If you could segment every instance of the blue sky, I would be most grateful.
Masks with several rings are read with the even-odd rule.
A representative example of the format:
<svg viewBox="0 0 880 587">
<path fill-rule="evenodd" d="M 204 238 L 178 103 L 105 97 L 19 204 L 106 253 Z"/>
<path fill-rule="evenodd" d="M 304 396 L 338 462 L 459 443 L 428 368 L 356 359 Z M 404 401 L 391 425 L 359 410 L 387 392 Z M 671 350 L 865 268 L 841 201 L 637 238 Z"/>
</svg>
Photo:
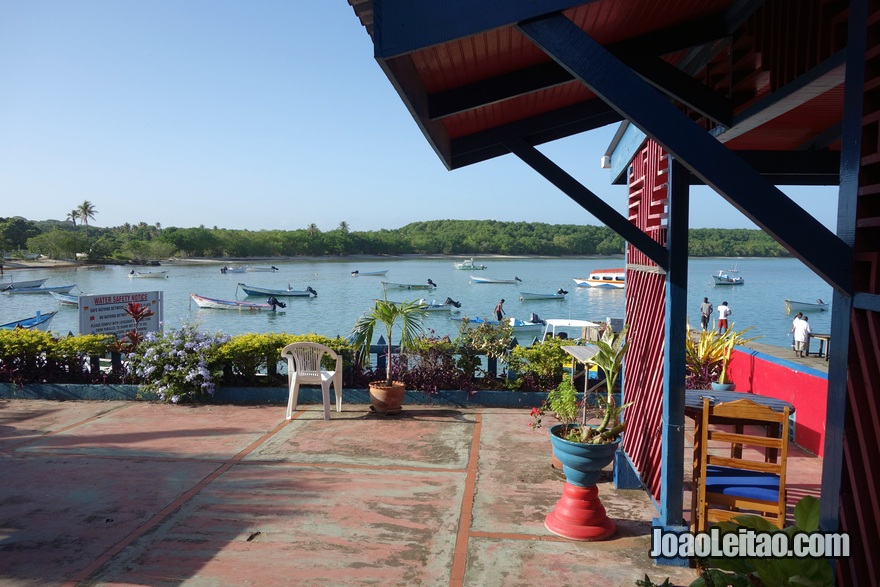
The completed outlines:
<svg viewBox="0 0 880 587">
<path fill-rule="evenodd" d="M 598 222 L 511 154 L 450 173 L 436 156 L 372 56 L 372 43 L 345 0 L 241 1 L 198 0 L 149 2 L 8 0 L 0 6 L 0 217 L 21 216 L 34 220 L 61 219 L 84 199 L 93 202 L 98 212 L 92 225 L 106 226 L 143 222 L 165 226 L 199 226 L 244 229 L 298 229 L 312 224 L 329 231 L 345 220 L 353 231 L 397 228 L 413 221 L 437 219 L 484 219 L 589 224 Z M 549 157 L 623 213 L 627 189 L 611 185 L 608 172 L 600 169 L 600 161 L 617 125 L 541 146 Z M 707 187 L 692 190 L 691 227 L 755 227 Z M 782 188 L 832 230 L 836 215 L 836 188 Z"/>
</svg>

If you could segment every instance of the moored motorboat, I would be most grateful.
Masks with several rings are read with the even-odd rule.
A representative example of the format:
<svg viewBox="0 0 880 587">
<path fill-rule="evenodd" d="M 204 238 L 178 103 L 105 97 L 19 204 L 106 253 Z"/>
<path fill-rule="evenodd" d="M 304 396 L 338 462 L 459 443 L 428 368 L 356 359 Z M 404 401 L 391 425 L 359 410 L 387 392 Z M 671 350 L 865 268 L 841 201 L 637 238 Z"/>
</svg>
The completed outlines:
<svg viewBox="0 0 880 587">
<path fill-rule="evenodd" d="M 480 284 L 515 284 L 522 281 L 519 277 L 515 277 L 512 279 L 500 279 L 488 278 L 473 276 L 469 276 L 473 283 Z"/>
<path fill-rule="evenodd" d="M 387 289 L 416 290 L 431 290 L 436 288 L 438 285 L 429 278 L 425 284 L 417 284 L 397 283 L 381 281 L 382 286 Z"/>
<path fill-rule="evenodd" d="M 356 277 L 359 276 L 385 276 L 389 270 L 385 270 L 367 271 L 362 271 L 356 270 L 351 272 L 351 275 Z"/>
<path fill-rule="evenodd" d="M 591 271 L 588 278 L 573 278 L 573 281 L 580 287 L 590 287 L 614 289 L 621 289 L 625 288 L 625 268 L 613 268 L 609 269 L 599 269 Z"/>
<path fill-rule="evenodd" d="M 161 271 L 149 272 L 142 272 L 131 270 L 128 275 L 129 277 L 134 278 L 167 278 L 169 273 L 165 270 Z"/>
<path fill-rule="evenodd" d="M 79 296 L 66 293 L 63 293 L 52 291 L 51 294 L 61 305 L 74 306 L 79 306 Z"/>
<path fill-rule="evenodd" d="M 202 296 L 195 294 L 190 294 L 191 299 L 197 304 L 199 308 L 212 309 L 239 310 L 259 311 L 266 310 L 275 310 L 276 306 L 283 308 L 287 305 L 270 297 L 267 303 L 262 303 L 219 299 Z"/>
<path fill-rule="evenodd" d="M 712 275 L 715 285 L 744 285 L 744 278 L 734 274 L 738 271 L 735 269 L 730 269 L 726 271 L 720 270 L 715 274 Z"/>
<path fill-rule="evenodd" d="M 28 329 L 34 329 L 44 331 L 48 330 L 50 322 L 57 312 L 42 313 L 38 310 L 35 316 L 14 321 L 0 325 L 0 329 L 9 330 L 13 330 L 17 328 Z"/>
<path fill-rule="evenodd" d="M 0 282 L 0 291 L 4 291 L 12 287 L 25 288 L 33 288 L 42 286 L 49 278 L 41 278 L 43 279 L 12 281 L 14 280 Z"/>
<path fill-rule="evenodd" d="M 243 283 L 238 283 L 238 287 L 242 289 L 246 295 L 253 296 L 310 297 L 317 296 L 317 292 L 308 285 L 305 290 L 294 290 L 289 283 L 287 289 L 273 289 L 247 285 Z"/>
<path fill-rule="evenodd" d="M 452 299 L 448 296 L 443 303 L 435 303 L 437 302 L 427 303 L 425 299 L 419 300 L 425 304 L 421 308 L 428 312 L 457 312 L 461 305 L 461 303 Z"/>
<path fill-rule="evenodd" d="M 72 285 L 57 286 L 45 287 L 47 286 L 31 287 L 26 287 L 12 286 L 4 291 L 10 294 L 37 294 L 57 292 L 58 293 L 69 293 L 77 284 L 70 284 Z"/>
<path fill-rule="evenodd" d="M 454 262 L 453 264 L 456 269 L 463 270 L 483 270 L 487 268 L 484 264 L 476 264 L 473 258 L 469 258 L 471 259 L 466 259 L 459 262 Z"/>
<path fill-rule="evenodd" d="M 519 298 L 521 301 L 530 300 L 555 299 L 565 299 L 565 295 L 569 293 L 569 292 L 561 288 L 554 293 L 519 292 Z"/>
<path fill-rule="evenodd" d="M 231 273 L 243 273 L 247 272 L 248 266 L 233 267 L 223 266 L 219 271 L 224 274 Z"/>
<path fill-rule="evenodd" d="M 786 299 L 784 300 L 785 312 L 790 313 L 793 311 L 805 312 L 818 311 L 827 311 L 829 304 L 818 298 L 815 303 L 797 301 Z"/>
<path fill-rule="evenodd" d="M 246 266 L 245 269 L 246 272 L 274 272 L 280 269 L 274 265 L 269 267 L 254 267 Z"/>
</svg>

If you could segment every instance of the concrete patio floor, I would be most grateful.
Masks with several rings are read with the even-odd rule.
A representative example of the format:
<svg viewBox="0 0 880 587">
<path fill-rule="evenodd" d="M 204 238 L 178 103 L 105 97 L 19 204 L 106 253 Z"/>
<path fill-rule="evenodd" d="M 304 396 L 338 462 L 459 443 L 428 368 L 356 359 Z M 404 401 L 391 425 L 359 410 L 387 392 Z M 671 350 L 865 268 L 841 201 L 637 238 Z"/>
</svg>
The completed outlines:
<svg viewBox="0 0 880 587">
<path fill-rule="evenodd" d="M 513 586 L 524 585 L 632 586 L 646 574 L 659 583 L 668 576 L 675 585 L 686 585 L 696 577 L 692 569 L 654 566 L 648 556 L 650 527 L 657 510 L 642 490 L 615 490 L 607 473 L 599 493 L 618 531 L 610 540 L 592 543 L 574 542 L 549 534 L 542 521 L 560 496 L 563 483 L 550 468 L 550 447 L 546 429 L 530 431 L 528 409 L 407 407 L 399 417 L 370 416 L 365 405 L 346 405 L 325 422 L 319 406 L 304 406 L 292 421 L 284 420 L 284 406 L 210 405 L 191 407 L 135 402 L 0 400 L 0 585 L 428 585 Z M 817 494 L 822 461 L 794 450 L 788 474 L 793 503 L 801 494 Z"/>
</svg>

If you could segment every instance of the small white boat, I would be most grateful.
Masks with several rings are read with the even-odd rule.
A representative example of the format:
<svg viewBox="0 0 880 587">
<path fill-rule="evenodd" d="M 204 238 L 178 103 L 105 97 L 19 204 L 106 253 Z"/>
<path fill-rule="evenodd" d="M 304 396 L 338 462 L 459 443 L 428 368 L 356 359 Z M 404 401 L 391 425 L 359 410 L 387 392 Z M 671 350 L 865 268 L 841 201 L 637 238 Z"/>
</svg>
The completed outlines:
<svg viewBox="0 0 880 587">
<path fill-rule="evenodd" d="M 249 286 L 243 283 L 238 283 L 238 286 L 244 291 L 246 295 L 253 296 L 300 297 L 312 297 L 317 296 L 317 292 L 308 285 L 305 290 L 294 290 L 289 283 L 287 289 L 273 289 L 254 286 Z"/>
<path fill-rule="evenodd" d="M 351 275 L 356 277 L 359 276 L 385 276 L 389 270 L 385 270 L 369 271 L 362 271 L 356 270 L 351 272 Z"/>
<path fill-rule="evenodd" d="M 248 266 L 233 267 L 223 266 L 220 270 L 221 274 L 234 273 L 243 273 L 247 272 Z"/>
<path fill-rule="evenodd" d="M 70 284 L 72 285 L 44 287 L 46 286 L 34 287 L 26 287 L 12 286 L 4 291 L 10 294 L 37 294 L 57 292 L 58 293 L 69 293 L 77 284 Z"/>
<path fill-rule="evenodd" d="M 463 270 L 483 270 L 487 268 L 485 265 L 475 263 L 473 258 L 469 258 L 459 262 L 454 262 L 453 264 L 456 269 Z"/>
<path fill-rule="evenodd" d="M 66 293 L 63 293 L 52 291 L 51 294 L 59 303 L 61 305 L 73 306 L 77 307 L 79 304 L 79 296 Z"/>
<path fill-rule="evenodd" d="M 736 275 L 737 271 L 736 269 L 730 269 L 726 271 L 720 270 L 715 274 L 712 275 L 715 285 L 744 285 L 744 278 Z"/>
<path fill-rule="evenodd" d="M 531 300 L 554 299 L 565 299 L 565 295 L 569 293 L 569 292 L 561 288 L 554 293 L 520 292 L 519 297 L 520 301 Z"/>
<path fill-rule="evenodd" d="M 151 272 L 142 272 L 131 270 L 128 275 L 129 277 L 134 278 L 167 278 L 168 274 L 167 270 Z"/>
<path fill-rule="evenodd" d="M 254 267 L 246 266 L 246 272 L 274 272 L 280 269 L 274 266 L 267 267 Z"/>
<path fill-rule="evenodd" d="M 469 276 L 473 283 L 480 284 L 515 284 L 522 281 L 520 278 L 516 277 L 512 279 L 497 279 L 480 277 L 474 276 Z"/>
<path fill-rule="evenodd" d="M 590 272 L 589 277 L 585 278 L 572 278 L 578 287 L 592 287 L 614 289 L 621 289 L 625 288 L 625 268 L 613 268 L 611 269 L 598 269 Z"/>
<path fill-rule="evenodd" d="M 428 312 L 457 312 L 461 305 L 461 303 L 447 297 L 445 301 L 439 304 L 435 302 L 428 303 L 424 300 L 419 300 L 425 304 L 421 308 Z"/>
<path fill-rule="evenodd" d="M 415 284 L 397 283 L 381 281 L 382 286 L 386 289 L 415 290 L 431 290 L 436 288 L 438 285 L 429 278 L 425 284 Z"/>
<path fill-rule="evenodd" d="M 815 303 L 797 301 L 785 299 L 784 302 L 786 313 L 796 312 L 827 311 L 829 304 L 818 298 Z"/>
<path fill-rule="evenodd" d="M 41 287 L 49 278 L 43 278 L 43 279 L 12 281 L 13 280 L 0 282 L 0 291 L 4 291 L 12 287 L 26 288 Z"/>
<path fill-rule="evenodd" d="M 212 309 L 239 310 L 259 311 L 266 310 L 275 310 L 276 306 L 283 308 L 287 305 L 275 300 L 272 303 L 273 298 L 269 298 L 269 303 L 262 303 L 233 300 L 227 300 L 204 297 L 196 294 L 190 294 L 192 300 L 197 304 L 199 308 Z"/>
<path fill-rule="evenodd" d="M 38 311 L 35 316 L 18 320 L 0 325 L 0 329 L 9 330 L 13 330 L 17 328 L 28 329 L 34 329 L 42 331 L 47 331 L 52 318 L 56 315 L 57 312 L 42 313 Z"/>
</svg>

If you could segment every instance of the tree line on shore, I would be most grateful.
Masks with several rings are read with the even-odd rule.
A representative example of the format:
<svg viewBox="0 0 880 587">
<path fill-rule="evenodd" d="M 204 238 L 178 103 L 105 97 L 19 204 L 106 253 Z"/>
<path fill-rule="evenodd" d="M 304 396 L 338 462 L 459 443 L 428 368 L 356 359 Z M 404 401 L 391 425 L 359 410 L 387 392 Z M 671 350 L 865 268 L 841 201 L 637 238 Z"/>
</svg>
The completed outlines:
<svg viewBox="0 0 880 587">
<path fill-rule="evenodd" d="M 322 231 L 314 224 L 295 230 L 263 230 L 257 231 L 200 226 L 195 228 L 167 227 L 143 222 L 107 228 L 75 222 L 83 217 L 74 211 L 67 217 L 71 222 L 55 220 L 32 221 L 20 217 L 0 218 L 0 246 L 4 251 L 46 255 L 50 258 L 63 259 L 87 256 L 90 261 L 124 262 L 167 259 L 173 257 L 263 257 L 338 256 L 361 254 L 386 255 L 528 255 L 551 256 L 612 255 L 623 254 L 625 244 L 622 238 L 605 226 L 483 220 L 439 220 L 410 223 L 400 228 L 374 231 L 351 231 L 345 221 L 332 230 Z M 691 229 L 689 233 L 689 256 L 706 256 L 783 257 L 789 254 L 768 235 L 757 229 Z M 93 218 L 97 212 L 89 202 L 89 206 L 87 218 Z"/>
</svg>

